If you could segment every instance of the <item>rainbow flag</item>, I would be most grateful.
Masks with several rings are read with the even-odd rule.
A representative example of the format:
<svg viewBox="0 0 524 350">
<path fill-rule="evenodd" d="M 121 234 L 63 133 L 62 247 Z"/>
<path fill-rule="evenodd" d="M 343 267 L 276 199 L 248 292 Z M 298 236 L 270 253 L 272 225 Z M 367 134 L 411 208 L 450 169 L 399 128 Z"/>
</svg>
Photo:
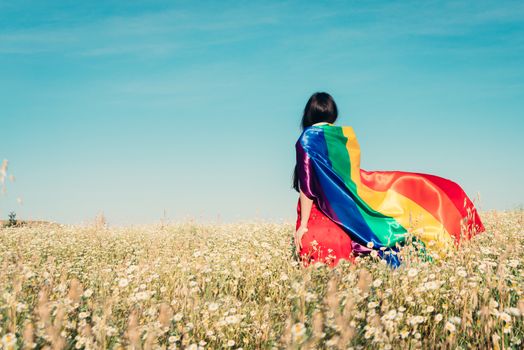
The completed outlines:
<svg viewBox="0 0 524 350">
<path fill-rule="evenodd" d="M 473 204 L 459 185 L 449 180 L 437 176 L 419 173 L 395 171 L 366 171 L 360 168 L 360 148 L 352 127 L 326 124 L 309 127 L 304 130 L 296 144 L 298 172 L 300 189 L 307 197 L 315 200 L 321 211 L 344 229 L 354 243 L 354 250 L 358 253 L 366 253 L 373 249 L 378 250 L 379 255 L 396 267 L 400 262 L 396 253 L 398 247 L 405 243 L 407 235 L 411 235 L 424 244 L 426 250 L 437 256 L 445 254 L 463 239 L 467 239 L 485 230 Z"/>
</svg>

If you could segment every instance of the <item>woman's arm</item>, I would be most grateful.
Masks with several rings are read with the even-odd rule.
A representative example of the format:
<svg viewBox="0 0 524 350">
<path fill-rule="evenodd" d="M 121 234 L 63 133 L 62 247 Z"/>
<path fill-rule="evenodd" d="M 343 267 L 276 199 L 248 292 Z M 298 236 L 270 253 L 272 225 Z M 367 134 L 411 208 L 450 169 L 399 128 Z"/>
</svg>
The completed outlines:
<svg viewBox="0 0 524 350">
<path fill-rule="evenodd" d="M 300 192 L 300 198 L 301 218 L 300 227 L 306 227 L 307 229 L 307 224 L 310 216 L 313 200 L 309 198 L 301 191 Z"/>
<path fill-rule="evenodd" d="M 301 239 L 305 232 L 309 231 L 308 230 L 307 226 L 311 211 L 313 200 L 309 198 L 300 190 L 300 225 L 295 234 L 295 244 L 297 251 L 298 256 L 302 246 Z"/>
<path fill-rule="evenodd" d="M 295 246 L 297 250 L 297 255 L 299 255 L 302 245 L 301 240 L 304 233 L 308 231 L 307 225 L 308 223 L 313 203 L 313 198 L 315 198 L 315 189 L 313 185 L 312 176 L 314 176 L 311 160 L 309 156 L 302 145 L 300 138 L 295 145 L 296 153 L 298 182 L 300 191 L 300 225 L 294 235 L 295 241 Z M 301 138 L 305 137 L 305 131 L 301 136 Z"/>
</svg>

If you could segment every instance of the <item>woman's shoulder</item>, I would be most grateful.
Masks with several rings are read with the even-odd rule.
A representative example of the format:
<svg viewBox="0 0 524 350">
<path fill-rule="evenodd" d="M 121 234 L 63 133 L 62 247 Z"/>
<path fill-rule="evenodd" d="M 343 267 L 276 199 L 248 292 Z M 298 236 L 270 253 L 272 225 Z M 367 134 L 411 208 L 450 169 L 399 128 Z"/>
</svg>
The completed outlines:
<svg viewBox="0 0 524 350">
<path fill-rule="evenodd" d="M 304 129 L 301 133 L 297 141 L 298 142 L 300 142 L 302 140 L 311 138 L 319 135 L 322 133 L 322 129 L 318 126 L 313 126 L 315 125 L 304 128 Z"/>
<path fill-rule="evenodd" d="M 315 125 L 308 127 L 304 129 L 300 136 L 301 137 L 312 135 L 325 134 L 338 133 L 342 133 L 345 135 L 353 135 L 355 134 L 352 126 L 344 125 L 338 126 L 340 125 L 326 124 L 320 125 Z"/>
<path fill-rule="evenodd" d="M 314 125 L 304 128 L 299 137 L 297 143 L 304 139 L 309 139 L 319 137 L 323 137 L 331 135 L 338 135 L 342 134 L 346 137 L 351 138 L 355 138 L 355 133 L 353 127 L 345 125 L 340 126 L 331 124 L 324 124 L 320 125 Z"/>
</svg>

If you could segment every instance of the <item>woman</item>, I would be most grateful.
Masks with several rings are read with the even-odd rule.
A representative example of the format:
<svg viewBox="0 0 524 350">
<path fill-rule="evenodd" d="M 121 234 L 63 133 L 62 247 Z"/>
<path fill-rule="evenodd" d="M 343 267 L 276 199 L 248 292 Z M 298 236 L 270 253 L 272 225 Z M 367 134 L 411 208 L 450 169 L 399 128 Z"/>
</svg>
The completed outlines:
<svg viewBox="0 0 524 350">
<path fill-rule="evenodd" d="M 319 261 L 333 266 L 337 264 L 340 259 L 353 260 L 351 237 L 338 225 L 322 212 L 318 207 L 318 200 L 314 200 L 313 196 L 308 196 L 300 189 L 299 170 L 306 170 L 297 163 L 293 179 L 293 188 L 300 193 L 299 202 L 297 208 L 297 220 L 295 238 L 295 244 L 298 254 L 306 266 L 310 262 Z M 338 116 L 338 109 L 332 97 L 326 93 L 314 93 L 308 101 L 305 107 L 301 124 L 303 131 L 309 127 L 335 123 Z M 297 162 L 300 155 L 297 154 Z"/>
<path fill-rule="evenodd" d="M 360 149 L 352 127 L 333 125 L 339 115 L 336 104 L 329 94 L 322 92 L 313 94 L 305 106 L 302 122 L 303 131 L 296 144 L 297 159 L 292 186 L 300 193 L 297 209 L 297 220 L 295 236 L 295 243 L 298 253 L 305 265 L 319 261 L 334 267 L 341 259 L 353 260 L 355 255 L 374 253 L 393 266 L 399 266 L 398 248 L 408 240 L 416 240 L 433 256 L 444 255 L 464 238 L 468 238 L 484 230 L 476 209 L 464 192 L 456 183 L 433 175 L 395 171 L 380 171 L 371 172 L 360 169 Z"/>
</svg>

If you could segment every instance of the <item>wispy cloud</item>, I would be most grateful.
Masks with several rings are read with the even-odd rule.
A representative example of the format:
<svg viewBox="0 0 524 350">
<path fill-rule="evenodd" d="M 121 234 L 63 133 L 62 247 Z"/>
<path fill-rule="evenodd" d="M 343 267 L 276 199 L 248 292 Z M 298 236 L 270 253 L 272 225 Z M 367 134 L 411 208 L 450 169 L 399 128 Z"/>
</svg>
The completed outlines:
<svg viewBox="0 0 524 350">
<path fill-rule="evenodd" d="M 220 45 L 250 39 L 251 29 L 263 26 L 270 26 L 279 20 L 274 14 L 270 13 L 252 18 L 250 11 L 232 8 L 218 13 L 191 13 L 185 10 L 171 10 L 137 15 L 100 17 L 94 21 L 82 22 L 49 28 L 29 28 L 6 30 L 0 31 L 0 52 L 9 54 L 52 53 L 62 53 L 70 55 L 88 56 L 123 55 L 131 54 L 156 56 L 199 48 L 209 45 Z"/>
<path fill-rule="evenodd" d="M 292 48 L 298 44 L 310 42 L 357 41 L 364 38 L 369 41 L 403 37 L 429 37 L 466 35 L 490 25 L 513 23 L 522 23 L 524 16 L 524 3 L 497 3 L 477 2 L 473 5 L 468 1 L 419 3 L 421 2 L 400 2 L 337 4 L 326 6 L 315 4 L 306 4 L 296 7 L 292 2 L 276 3 L 251 3 L 240 6 L 223 5 L 201 9 L 180 8 L 129 15 L 110 15 L 74 20 L 55 21 L 52 27 L 45 26 L 9 29 L 0 31 L 0 52 L 6 54 L 54 53 L 76 56 L 94 56 L 135 55 L 139 57 L 158 57 L 187 53 L 218 45 L 224 46 L 240 42 L 255 42 L 261 37 L 281 46 L 288 45 Z"/>
</svg>

